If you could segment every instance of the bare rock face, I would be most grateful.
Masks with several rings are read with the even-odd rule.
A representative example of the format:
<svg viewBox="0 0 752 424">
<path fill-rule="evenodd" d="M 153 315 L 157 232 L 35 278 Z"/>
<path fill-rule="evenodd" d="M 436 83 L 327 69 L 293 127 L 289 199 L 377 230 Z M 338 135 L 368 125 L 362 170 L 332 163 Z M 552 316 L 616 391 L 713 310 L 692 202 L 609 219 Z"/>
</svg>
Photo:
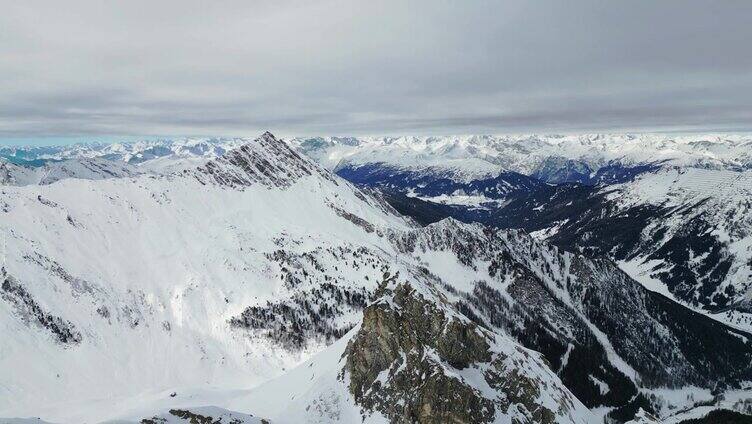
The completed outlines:
<svg viewBox="0 0 752 424">
<path fill-rule="evenodd" d="M 388 278 L 377 293 L 378 300 L 365 309 L 362 326 L 347 348 L 344 376 L 349 376 L 349 388 L 356 402 L 367 412 L 379 412 L 395 423 L 488 423 L 493 422 L 536 423 L 577 422 L 576 411 L 582 407 L 548 368 L 539 355 L 518 346 L 511 340 L 481 328 L 456 311 L 437 290 L 403 283 L 396 284 L 396 277 Z"/>
<path fill-rule="evenodd" d="M 48 331 L 53 337 L 57 341 L 66 346 L 71 346 L 79 344 L 83 339 L 81 334 L 71 322 L 47 312 L 34 298 L 22 284 L 6 272 L 5 268 L 0 268 L 0 299 L 7 301 L 12 305 L 15 313 L 25 322 L 30 325 L 34 325 Z"/>
</svg>

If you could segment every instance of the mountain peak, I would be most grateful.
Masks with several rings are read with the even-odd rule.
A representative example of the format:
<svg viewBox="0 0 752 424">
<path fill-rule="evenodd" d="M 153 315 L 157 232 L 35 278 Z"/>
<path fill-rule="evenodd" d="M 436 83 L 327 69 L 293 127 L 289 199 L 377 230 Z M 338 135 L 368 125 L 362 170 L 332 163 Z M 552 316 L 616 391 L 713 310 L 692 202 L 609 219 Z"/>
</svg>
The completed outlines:
<svg viewBox="0 0 752 424">
<path fill-rule="evenodd" d="M 268 141 L 273 141 L 271 140 L 277 141 L 281 141 L 281 140 L 276 138 L 271 132 L 267 130 L 259 136 L 259 138 L 264 139 Z"/>
<path fill-rule="evenodd" d="M 234 187 L 241 187 L 261 184 L 270 187 L 288 187 L 301 177 L 317 174 L 328 179 L 332 178 L 329 173 L 310 160 L 302 156 L 286 143 L 267 131 L 253 141 L 227 152 L 215 159 L 209 161 L 198 169 L 199 173 L 209 178 L 209 180 L 219 184 Z M 198 177 L 202 182 L 205 179 Z"/>
</svg>

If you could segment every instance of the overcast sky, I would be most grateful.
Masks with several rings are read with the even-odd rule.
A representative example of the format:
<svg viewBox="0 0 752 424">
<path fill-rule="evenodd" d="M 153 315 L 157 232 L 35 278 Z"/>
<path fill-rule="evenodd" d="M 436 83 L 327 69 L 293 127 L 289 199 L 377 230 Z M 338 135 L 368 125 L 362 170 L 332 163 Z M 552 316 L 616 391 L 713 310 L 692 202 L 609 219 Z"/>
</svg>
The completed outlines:
<svg viewBox="0 0 752 424">
<path fill-rule="evenodd" d="M 254 135 L 266 129 L 283 135 L 438 134 L 528 132 L 658 131 L 749 131 L 752 127 L 752 1 L 393 1 L 78 1 L 23 1 L 3 1 L 0 16 L 0 139 L 13 140 L 43 137 L 78 137 L 172 135 Z"/>
</svg>

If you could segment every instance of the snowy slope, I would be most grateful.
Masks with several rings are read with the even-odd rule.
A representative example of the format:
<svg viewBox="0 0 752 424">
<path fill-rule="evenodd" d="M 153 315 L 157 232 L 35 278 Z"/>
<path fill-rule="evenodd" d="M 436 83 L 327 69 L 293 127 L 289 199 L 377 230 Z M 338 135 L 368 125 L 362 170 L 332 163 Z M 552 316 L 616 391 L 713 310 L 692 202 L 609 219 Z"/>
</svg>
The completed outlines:
<svg viewBox="0 0 752 424">
<path fill-rule="evenodd" d="M 657 275 L 658 279 L 671 280 L 672 268 L 681 266 L 694 276 L 699 286 L 690 289 L 694 301 L 700 302 L 711 308 L 726 307 L 737 305 L 747 309 L 752 302 L 752 172 L 719 171 L 689 168 L 685 169 L 672 169 L 644 176 L 631 183 L 616 187 L 608 197 L 616 202 L 622 210 L 648 205 L 671 211 L 652 223 L 643 230 L 643 238 L 659 241 L 651 246 L 645 241 L 638 252 L 629 258 L 631 263 L 642 268 L 641 276 Z M 684 236 L 688 226 L 693 226 L 692 230 L 705 235 L 709 242 L 705 244 L 685 244 L 687 260 L 680 262 L 662 258 L 661 252 L 678 250 L 674 240 Z M 680 293 L 681 287 L 672 287 L 676 291 Z M 648 262 L 650 270 L 646 271 Z"/>
<path fill-rule="evenodd" d="M 472 410 L 474 421 L 505 423 L 513 419 L 536 422 L 589 423 L 592 419 L 590 413 L 564 386 L 539 353 L 522 348 L 513 339 L 478 326 L 462 315 L 446 300 L 457 294 L 427 283 L 425 277 L 398 284 L 399 274 L 382 280 L 375 302 L 366 308 L 363 321 L 330 346 L 307 361 L 279 377 L 250 390 L 179 391 L 174 398 L 164 393 L 151 400 L 143 399 L 140 405 L 132 400 L 126 401 L 131 407 L 115 415 L 128 421 L 152 415 L 150 411 L 171 407 L 183 409 L 191 405 L 213 403 L 232 410 L 253 411 L 254 415 L 272 419 L 275 423 L 343 423 L 358 422 L 379 423 L 396 422 L 396 416 L 410 413 L 409 402 L 432 415 L 436 422 L 444 422 Z M 370 407 L 352 389 L 355 380 L 350 374 L 365 371 L 376 378 L 365 382 L 371 386 L 365 394 L 370 397 L 403 399 L 405 409 L 387 410 L 384 403 Z M 368 348 L 374 336 L 380 345 L 393 346 L 395 350 L 379 353 Z M 366 357 L 393 354 L 394 362 L 362 362 Z M 453 386 L 447 394 L 433 392 L 432 378 L 441 386 Z M 404 380 L 422 376 L 431 375 L 425 382 L 404 385 Z M 447 405 L 444 396 L 461 396 Z M 418 371 L 424 368 L 434 370 L 426 374 Z M 415 345 L 413 336 L 422 341 Z"/>
<path fill-rule="evenodd" d="M 0 186 L 5 185 L 21 185 L 34 184 L 39 180 L 34 169 L 17 165 L 2 159 L 0 159 Z"/>
<path fill-rule="evenodd" d="M 54 422 L 90 422 L 128 416 L 129 407 L 162 397 L 176 389 L 221 387 L 222 391 L 249 388 L 275 377 L 351 329 L 360 319 L 361 311 L 384 272 L 410 274 L 415 266 L 393 260 L 397 252 L 384 233 L 409 230 L 413 226 L 381 203 L 331 175 L 267 134 L 194 170 L 171 176 L 148 175 L 103 179 L 66 178 L 50 184 L 3 187 L 1 314 L 3 335 L 12 342 L 1 346 L 0 367 L 3 371 L 0 416 L 41 416 Z M 262 321 L 265 311 L 275 305 L 294 314 L 296 329 L 286 328 L 290 321 Z M 301 300 L 319 304 L 313 311 L 299 307 Z M 308 313 L 307 326 L 298 320 Z"/>
<path fill-rule="evenodd" d="M 83 158 L 76 158 L 67 160 L 50 162 L 38 167 L 33 167 L 18 165 L 0 160 L 0 185 L 14 185 L 18 186 L 35 184 L 40 185 L 50 184 L 60 180 L 69 178 L 95 180 L 100 179 L 132 177 L 142 172 L 129 164 L 98 158 L 93 159 Z"/>
<path fill-rule="evenodd" d="M 643 389 L 692 385 L 706 388 L 750 379 L 751 335 L 727 328 L 646 291 L 609 262 L 566 253 L 519 232 L 507 232 L 446 220 L 422 229 L 398 214 L 385 203 L 335 176 L 269 134 L 197 166 L 166 175 L 147 173 L 100 179 L 64 178 L 48 184 L 2 186 L 0 212 L 0 333 L 13 342 L 0 344 L 0 416 L 39 416 L 51 422 L 96 422 L 108 419 L 137 419 L 163 413 L 171 408 L 213 405 L 232 411 L 295 422 L 307 407 L 317 407 L 325 423 L 329 412 L 328 392 L 342 394 L 341 422 L 366 410 L 374 420 L 412 411 L 420 405 L 408 402 L 413 391 L 443 400 L 438 389 L 452 383 L 468 402 L 481 406 L 483 421 L 492 422 L 550 410 L 553 422 L 582 422 L 583 405 L 621 410 Z M 387 333 L 374 331 L 368 312 L 394 320 L 397 306 L 440 311 L 427 322 L 417 313 Z M 399 352 L 404 352 L 409 370 L 435 370 L 435 386 L 406 385 L 400 374 Z M 286 372 L 321 351 L 321 376 L 304 385 L 296 378 L 310 378 L 305 367 Z M 422 293 L 422 300 L 395 300 L 378 287 L 410 287 Z M 398 346 L 375 365 L 361 359 L 380 352 L 366 340 Z M 489 376 L 490 368 L 525 383 L 511 388 Z M 390 338 L 399 329 L 424 334 L 416 345 L 409 337 Z M 348 350 L 350 383 L 342 379 L 341 352 Z M 446 333 L 430 327 L 448 317 Z M 727 348 L 729 355 L 719 357 L 709 346 Z M 362 340 L 362 348 L 346 347 L 348 341 Z M 468 350 L 447 348 L 467 342 Z M 406 402 L 404 411 L 387 406 Z M 529 393 L 530 379 L 541 379 Z M 288 391 L 270 389 L 294 384 Z"/>
<path fill-rule="evenodd" d="M 280 423 L 305 423 L 314 422 L 343 423 L 358 422 L 383 423 L 418 417 L 425 422 L 447 422 L 469 418 L 475 421 L 506 423 L 512 420 L 549 420 L 553 422 L 586 423 L 592 418 L 588 410 L 564 387 L 559 379 L 545 364 L 540 354 L 519 347 L 515 341 L 475 325 L 444 300 L 447 293 L 436 287 L 426 286 L 418 282 L 398 284 L 397 277 L 387 280 L 380 286 L 377 299 L 364 311 L 364 322 L 323 352 L 280 378 L 270 382 L 231 402 L 232 406 L 250 405 Z M 434 383 L 445 387 L 446 393 L 432 393 Z M 371 350 L 373 343 L 386 347 L 381 351 Z M 459 333 L 468 338 L 455 338 Z M 450 403 L 444 396 L 453 397 Z"/>
<path fill-rule="evenodd" d="M 15 341 L 0 347 L 0 359 L 4 377 L 0 390 L 0 410 L 38 411 L 40 406 L 60 402 L 58 393 L 67 392 L 68 402 L 94 398 L 104 401 L 148 389 L 158 391 L 181 385 L 250 386 L 275 376 L 301 359 L 306 350 L 281 354 L 272 343 L 252 339 L 228 325 L 228 320 L 250 306 L 291 297 L 291 290 L 280 278 L 280 265 L 269 257 L 282 247 L 291 254 L 314 248 L 351 250 L 378 237 L 349 221 L 351 214 L 379 226 L 404 227 L 408 224 L 345 183 L 317 174 L 298 177 L 288 173 L 310 164 L 300 157 L 299 162 L 277 169 L 279 186 L 260 183 L 239 190 L 209 180 L 213 175 L 200 171 L 172 177 L 143 176 L 101 180 L 64 179 L 53 184 L 2 188 L 3 214 L 0 226 L 4 288 L 1 304 L 2 333 Z M 72 337 L 60 336 L 61 328 L 69 329 Z M 354 316 L 340 325 L 353 325 Z M 234 165 L 227 165 L 226 172 L 235 172 Z M 35 367 L 19 366 L 31 361 Z M 349 271 L 353 277 L 364 272 Z"/>
<path fill-rule="evenodd" d="M 268 421 L 249 414 L 240 413 L 213 406 L 193 406 L 186 408 L 179 408 L 173 407 L 162 410 L 156 410 L 136 417 L 115 419 L 106 421 L 105 424 L 268 424 Z M 33 416 L 28 418 L 10 418 L 0 419 L 3 424 L 53 424 L 49 422 Z"/>
<path fill-rule="evenodd" d="M 749 311 L 752 273 L 752 171 L 739 172 L 693 168 L 668 167 L 653 172 L 643 173 L 631 182 L 603 187 L 561 186 L 544 186 L 539 190 L 513 200 L 487 218 L 486 222 L 501 227 L 523 228 L 539 237 L 571 250 L 578 250 L 594 256 L 605 255 L 620 262 L 623 269 L 650 289 L 678 299 L 688 304 L 715 312 L 722 312 L 727 309 Z M 748 328 L 749 318 L 743 325 Z"/>
</svg>

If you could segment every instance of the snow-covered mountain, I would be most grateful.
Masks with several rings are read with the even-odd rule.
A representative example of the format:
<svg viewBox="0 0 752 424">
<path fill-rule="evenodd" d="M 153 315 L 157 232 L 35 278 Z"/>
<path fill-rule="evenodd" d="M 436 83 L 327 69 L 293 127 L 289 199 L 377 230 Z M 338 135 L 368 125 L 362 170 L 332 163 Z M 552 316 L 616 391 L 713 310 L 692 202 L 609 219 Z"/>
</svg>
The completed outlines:
<svg viewBox="0 0 752 424">
<path fill-rule="evenodd" d="M 267 133 L 228 151 L 167 172 L 146 171 L 139 165 L 124 164 L 129 171 L 103 178 L 77 170 L 53 181 L 5 184 L 0 189 L 0 289 L 0 327 L 5 343 L 0 344 L 0 416 L 39 416 L 50 422 L 98 422 L 103 420 L 182 419 L 179 414 L 233 415 L 250 423 L 261 417 L 276 422 L 461 422 L 586 423 L 602 421 L 603 415 L 620 422 L 630 420 L 641 407 L 663 418 L 694 406 L 722 404 L 719 394 L 747 393 L 752 379 L 752 335 L 701 315 L 645 288 L 608 260 L 566 252 L 521 231 L 495 229 L 448 219 L 423 227 L 395 211 L 380 194 L 361 190 Z"/>
<path fill-rule="evenodd" d="M 309 172 L 318 167 L 301 157 L 276 157 L 269 143 L 282 143 L 267 136 L 226 160 L 210 161 L 201 169 L 174 176 L 141 175 L 134 177 L 96 180 L 64 179 L 52 184 L 2 188 L 1 244 L 3 263 L 3 333 L 16 341 L 2 346 L 3 409 L 29 402 L 29 413 L 67 393 L 69 401 L 135 394 L 145 388 L 165 389 L 179 385 L 205 385 L 220 381 L 230 387 L 251 385 L 273 377 L 300 360 L 302 352 L 282 354 L 270 343 L 258 343 L 233 330 L 228 320 L 250 306 L 284 299 L 294 294 L 279 277 L 283 265 L 273 259 L 276 249 L 296 247 L 305 252 L 309 244 L 352 252 L 370 235 L 343 218 L 356 215 L 374 224 L 407 225 L 404 220 L 342 181 L 336 182 L 327 174 Z M 249 186 L 231 186 L 232 180 L 221 175 L 244 175 Z M 39 365 L 32 368 L 18 366 L 30 360 Z M 353 317 L 337 325 L 352 325 Z M 274 161 L 274 169 L 267 168 L 267 160 Z M 250 149 L 259 156 L 244 155 Z"/>
<path fill-rule="evenodd" d="M 2 160 L 0 160 L 0 185 L 24 185 L 37 183 L 39 180 L 37 173 L 33 168 L 21 166 Z"/>
<path fill-rule="evenodd" d="M 355 168 L 368 164 L 379 164 L 404 170 L 429 170 L 465 181 L 495 176 L 504 171 L 530 175 L 545 181 L 557 183 L 568 181 L 596 183 L 609 178 L 621 168 L 629 168 L 643 164 L 662 164 L 733 170 L 752 169 L 752 136 L 745 134 L 700 134 L 678 135 L 656 134 L 588 134 L 584 135 L 488 135 L 421 137 L 295 137 L 288 141 L 327 169 L 335 171 L 347 167 Z M 107 144 L 99 143 L 41 147 L 0 147 L 0 157 L 15 163 L 37 166 L 50 161 L 83 158 L 103 158 L 156 169 L 181 164 L 185 168 L 197 162 L 219 156 L 251 140 L 240 138 L 179 138 Z"/>
<path fill-rule="evenodd" d="M 522 228 L 567 249 L 581 251 L 589 255 L 605 255 L 620 262 L 622 268 L 651 289 L 676 298 L 688 304 L 719 312 L 731 309 L 748 312 L 752 271 L 752 172 L 721 171 L 692 168 L 666 168 L 642 174 L 633 181 L 616 185 L 593 187 L 572 185 L 542 186 L 482 215 L 475 213 L 471 216 L 457 209 L 444 209 L 445 214 L 458 214 L 504 228 Z"/>
<path fill-rule="evenodd" d="M 99 158 L 77 158 L 60 161 L 49 162 L 37 167 L 22 166 L 0 159 L 0 185 L 45 185 L 67 178 L 93 180 L 102 179 L 132 177 L 144 171 L 125 163 Z"/>
<path fill-rule="evenodd" d="M 752 184 L 752 137 L 745 135 L 639 135 L 413 137 L 343 138 L 330 137 L 293 140 L 301 149 L 349 181 L 384 191 L 393 207 L 425 224 L 450 216 L 469 222 L 481 222 L 501 228 L 523 228 L 568 249 L 584 249 L 594 255 L 608 255 L 647 287 L 691 305 L 727 315 L 722 318 L 749 328 L 752 317 L 724 312 L 730 310 L 750 311 L 752 271 L 752 225 L 749 201 Z"/>
<path fill-rule="evenodd" d="M 40 415 L 53 421 L 80 422 L 129 416 L 150 400 L 180 389 L 219 387 L 226 391 L 254 386 L 276 376 L 345 334 L 360 321 L 361 314 L 385 272 L 407 276 L 417 271 L 413 260 L 400 261 L 387 233 L 405 231 L 413 227 L 385 204 L 333 176 L 268 134 L 190 171 L 169 175 L 147 174 L 104 179 L 65 178 L 48 185 L 3 186 L 2 253 L 2 327 L 5 340 L 0 357 L 3 378 L 0 415 Z M 549 369 L 532 357 L 518 358 L 547 373 L 561 395 L 546 391 L 541 395 L 564 396 L 572 413 L 585 411 Z M 522 399 L 530 410 L 537 399 L 529 396 Z M 494 410 L 484 410 L 487 418 L 494 420 Z"/>
<path fill-rule="evenodd" d="M 114 162 L 123 162 L 130 165 L 139 167 L 143 170 L 165 172 L 192 168 L 206 160 L 215 158 L 250 141 L 246 139 L 232 138 L 179 138 L 171 139 L 116 143 L 98 143 L 52 146 L 46 147 L 0 147 L 0 160 L 30 167 L 36 167 L 51 163 L 68 160 L 91 159 L 104 159 Z"/>
<path fill-rule="evenodd" d="M 336 170 L 346 167 L 357 167 L 367 164 L 378 164 L 405 169 L 417 170 L 436 169 L 455 174 L 457 179 L 476 179 L 495 176 L 504 171 L 536 176 L 542 180 L 556 183 L 570 181 L 587 182 L 597 177 L 599 170 L 617 165 L 623 167 L 655 163 L 716 169 L 752 169 L 752 135 L 687 135 L 681 136 L 654 134 L 593 134 L 589 135 L 498 135 L 451 136 L 437 137 L 371 137 L 353 138 L 325 137 L 292 139 L 293 143 L 328 169 Z"/>
</svg>

